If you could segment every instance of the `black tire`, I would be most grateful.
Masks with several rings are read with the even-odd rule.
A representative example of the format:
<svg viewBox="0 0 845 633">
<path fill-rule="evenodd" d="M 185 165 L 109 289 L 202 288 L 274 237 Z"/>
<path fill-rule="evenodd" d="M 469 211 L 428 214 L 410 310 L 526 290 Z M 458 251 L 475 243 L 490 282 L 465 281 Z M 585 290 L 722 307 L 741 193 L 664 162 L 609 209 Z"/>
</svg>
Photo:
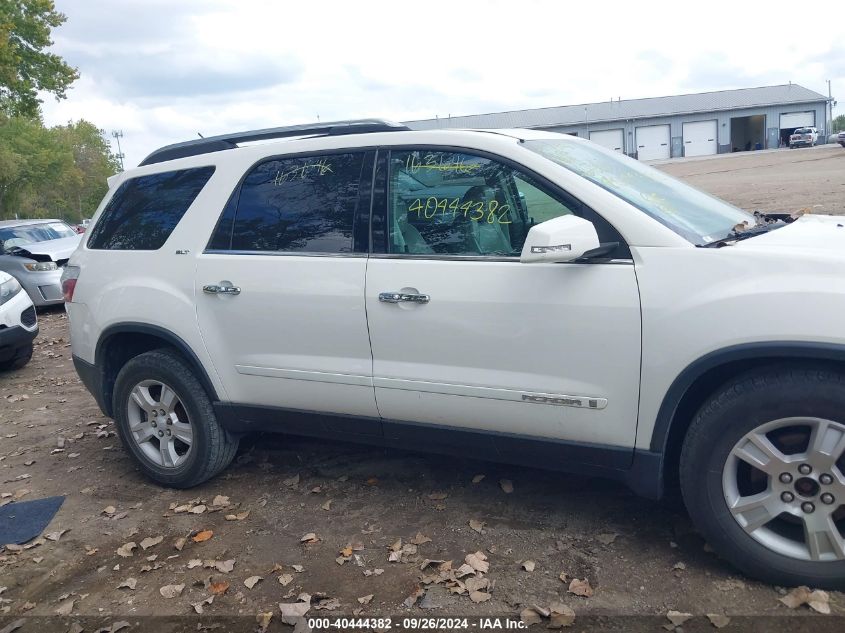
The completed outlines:
<svg viewBox="0 0 845 633">
<path fill-rule="evenodd" d="M 17 350 L 14 357 L 1 363 L 0 364 L 0 371 L 4 371 L 21 369 L 29 363 L 33 355 L 33 346 L 30 342 L 30 344 Z"/>
<path fill-rule="evenodd" d="M 209 397 L 189 366 L 177 353 L 166 349 L 161 349 L 144 353 L 130 360 L 120 371 L 116 380 L 113 395 L 113 408 L 116 426 L 123 445 L 134 458 L 139 468 L 146 476 L 162 485 L 175 488 L 189 488 L 205 482 L 227 467 L 234 457 L 238 447 L 238 437 L 227 432 L 218 422 Z M 156 380 L 165 383 L 175 391 L 189 417 L 194 439 L 185 462 L 175 467 L 163 467 L 154 463 L 142 452 L 129 430 L 128 412 L 130 393 L 134 387 L 144 380 Z"/>
<path fill-rule="evenodd" d="M 685 505 L 695 525 L 717 553 L 748 575 L 768 583 L 789 586 L 805 585 L 836 590 L 845 589 L 845 560 L 823 562 L 798 559 L 773 551 L 749 535 L 737 522 L 729 511 L 722 483 L 723 469 L 733 448 L 747 433 L 768 422 L 791 417 L 817 417 L 845 424 L 845 375 L 836 371 L 818 368 L 781 366 L 740 376 L 723 387 L 708 400 L 697 413 L 685 437 L 680 462 L 680 482 Z"/>
</svg>

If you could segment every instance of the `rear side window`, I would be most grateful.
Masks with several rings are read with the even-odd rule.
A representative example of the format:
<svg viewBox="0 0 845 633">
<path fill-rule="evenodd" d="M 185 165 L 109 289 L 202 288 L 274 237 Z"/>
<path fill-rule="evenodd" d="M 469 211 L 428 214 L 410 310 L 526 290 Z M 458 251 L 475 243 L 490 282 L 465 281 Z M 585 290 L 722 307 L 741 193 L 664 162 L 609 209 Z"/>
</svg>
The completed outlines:
<svg viewBox="0 0 845 633">
<path fill-rule="evenodd" d="M 213 166 L 158 173 L 134 178 L 122 183 L 107 205 L 91 233 L 88 243 L 89 249 L 134 250 L 157 250 L 163 245 L 214 172 Z"/>
<path fill-rule="evenodd" d="M 244 178 L 239 192 L 228 203 L 208 247 L 215 250 L 266 252 L 353 253 L 355 234 L 366 234 L 367 226 L 355 227 L 359 203 L 368 195 L 367 155 L 362 152 L 268 160 L 254 167 Z"/>
</svg>

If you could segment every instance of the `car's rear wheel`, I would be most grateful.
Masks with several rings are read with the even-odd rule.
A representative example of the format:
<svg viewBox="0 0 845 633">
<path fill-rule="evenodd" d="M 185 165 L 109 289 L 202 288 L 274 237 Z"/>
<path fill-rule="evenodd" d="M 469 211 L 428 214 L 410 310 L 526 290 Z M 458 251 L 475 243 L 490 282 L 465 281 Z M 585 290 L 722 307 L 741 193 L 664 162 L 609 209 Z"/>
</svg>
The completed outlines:
<svg viewBox="0 0 845 633">
<path fill-rule="evenodd" d="M 199 484 L 214 476 L 230 463 L 237 449 L 238 439 L 221 427 L 216 418 L 210 399 L 191 369 L 179 355 L 168 350 L 156 350 L 134 357 L 120 370 L 115 383 L 113 405 L 116 425 L 124 446 L 133 456 L 144 474 L 161 484 L 178 488 L 188 488 Z"/>
<path fill-rule="evenodd" d="M 16 350 L 14 356 L 10 359 L 0 362 L 0 371 L 21 369 L 29 363 L 33 355 L 33 346 L 31 343 Z"/>
<path fill-rule="evenodd" d="M 715 393 L 698 412 L 685 439 L 681 457 L 681 485 L 686 506 L 697 526 L 716 551 L 750 575 L 769 582 L 791 586 L 800 584 L 835 589 L 845 588 L 845 390 L 845 375 L 834 370 L 783 367 L 741 377 Z"/>
</svg>

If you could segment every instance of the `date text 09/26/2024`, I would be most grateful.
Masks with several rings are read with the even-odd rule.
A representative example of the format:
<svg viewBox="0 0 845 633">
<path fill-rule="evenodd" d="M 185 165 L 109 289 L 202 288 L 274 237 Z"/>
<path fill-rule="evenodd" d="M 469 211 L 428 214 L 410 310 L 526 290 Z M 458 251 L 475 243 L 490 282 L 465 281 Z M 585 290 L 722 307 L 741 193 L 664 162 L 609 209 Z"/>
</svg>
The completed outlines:
<svg viewBox="0 0 845 633">
<path fill-rule="evenodd" d="M 452 618 L 416 618 L 406 617 L 396 621 L 388 617 L 383 618 L 308 618 L 307 623 L 312 630 L 340 630 L 373 629 L 382 631 L 394 629 L 403 630 L 518 630 L 527 628 L 527 624 L 519 619 L 502 617 Z"/>
</svg>

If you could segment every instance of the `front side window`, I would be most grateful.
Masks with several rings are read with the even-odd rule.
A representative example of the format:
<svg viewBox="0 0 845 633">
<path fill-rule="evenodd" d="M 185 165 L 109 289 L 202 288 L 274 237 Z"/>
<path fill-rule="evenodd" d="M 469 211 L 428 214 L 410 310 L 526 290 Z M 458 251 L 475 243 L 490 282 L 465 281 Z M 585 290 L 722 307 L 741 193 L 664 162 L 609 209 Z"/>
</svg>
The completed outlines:
<svg viewBox="0 0 845 633">
<path fill-rule="evenodd" d="M 390 253 L 424 255 L 485 256 L 519 256 L 530 226 L 559 216 L 576 212 L 579 203 L 549 194 L 530 177 L 500 162 L 476 155 L 450 151 L 410 150 L 391 152 L 388 195 L 388 248 Z"/>
<path fill-rule="evenodd" d="M 756 223 L 755 216 L 679 181 L 665 173 L 628 157 L 593 144 L 554 139 L 526 140 L 524 146 L 616 195 L 696 245 L 701 246 L 726 237 L 736 225 L 746 222 L 753 227 Z"/>
<path fill-rule="evenodd" d="M 364 152 L 268 160 L 259 164 L 246 175 L 238 193 L 228 204 L 209 244 L 212 250 L 330 253 L 351 253 L 362 179 L 366 179 Z"/>
<path fill-rule="evenodd" d="M 121 184 L 105 208 L 88 239 L 88 248 L 118 250 L 157 250 L 162 246 L 210 178 L 215 168 L 210 166 L 160 173 L 132 178 Z"/>
</svg>

